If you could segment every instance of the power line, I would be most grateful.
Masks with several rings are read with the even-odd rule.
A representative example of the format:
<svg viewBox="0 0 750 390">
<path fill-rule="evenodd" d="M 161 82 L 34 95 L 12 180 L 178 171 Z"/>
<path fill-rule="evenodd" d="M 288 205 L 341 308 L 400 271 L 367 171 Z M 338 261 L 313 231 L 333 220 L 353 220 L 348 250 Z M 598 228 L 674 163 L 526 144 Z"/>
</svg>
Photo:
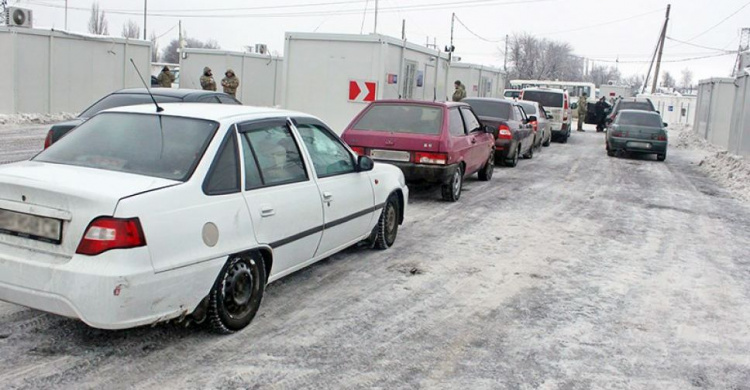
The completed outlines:
<svg viewBox="0 0 750 390">
<path fill-rule="evenodd" d="M 676 63 L 704 59 L 724 56 L 731 55 L 735 55 L 737 51 L 731 52 L 723 53 L 701 56 L 686 58 L 677 59 L 671 60 L 662 60 L 663 63 Z M 648 63 L 652 60 L 639 60 L 621 61 L 605 59 L 589 58 L 591 60 L 598 62 L 611 63 L 615 63 L 619 62 L 621 64 L 626 63 L 639 64 L 644 63 Z M 577 56 L 575 57 L 586 58 L 588 57 L 584 57 Z"/>
<path fill-rule="evenodd" d="M 714 48 L 691 43 L 688 41 L 684 41 L 672 38 L 672 37 L 667 36 L 666 38 L 672 41 L 673 41 L 692 46 L 709 50 L 719 51 L 726 52 L 730 52 L 734 53 L 737 51 L 730 51 L 723 49 Z"/>
<path fill-rule="evenodd" d="M 500 40 L 491 40 L 483 37 L 479 35 L 474 32 L 467 26 L 462 21 L 458 16 L 455 16 L 455 18 L 459 23 L 461 25 L 470 33 L 480 40 L 492 43 L 499 43 L 502 41 Z"/>
<path fill-rule="evenodd" d="M 649 15 L 659 12 L 664 12 L 662 11 L 666 8 L 662 7 L 662 8 L 657 9 L 644 13 L 621 19 L 613 20 L 608 21 L 597 24 L 589 25 L 582 27 L 572 29 L 536 34 L 537 35 L 551 35 L 572 32 L 584 30 L 603 26 L 607 26 L 616 23 L 627 21 Z"/>
<path fill-rule="evenodd" d="M 723 23 L 741 11 L 750 4 L 750 1 L 746 3 L 738 9 L 717 23 L 706 30 L 691 38 L 687 41 L 692 41 L 701 36 L 709 32 Z"/>
</svg>

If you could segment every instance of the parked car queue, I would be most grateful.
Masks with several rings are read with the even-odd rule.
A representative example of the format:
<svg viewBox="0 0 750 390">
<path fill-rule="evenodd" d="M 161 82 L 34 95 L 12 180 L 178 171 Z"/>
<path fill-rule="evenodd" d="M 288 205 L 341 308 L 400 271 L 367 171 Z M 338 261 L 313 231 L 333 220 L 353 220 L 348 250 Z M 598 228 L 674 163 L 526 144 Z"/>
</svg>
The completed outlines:
<svg viewBox="0 0 750 390">
<path fill-rule="evenodd" d="M 545 123 L 554 119 L 541 105 L 495 99 L 469 99 L 465 102 L 374 101 L 355 118 L 339 138 L 321 119 L 298 112 L 230 104 L 185 103 L 205 98 L 214 103 L 223 103 L 220 96 L 168 96 L 153 97 L 131 89 L 107 96 L 84 112 L 94 111 L 28 161 L 0 166 L 0 300 L 76 319 L 96 328 L 121 329 L 174 320 L 203 324 L 220 333 L 238 332 L 251 322 L 260 305 L 267 284 L 358 243 L 383 250 L 393 246 L 408 209 L 409 182 L 425 181 L 440 185 L 445 201 L 459 201 L 465 177 L 475 174 L 484 182 L 492 179 L 497 157 L 506 166 L 515 166 L 520 155 L 528 159 L 552 138 Z M 106 107 L 114 99 L 122 102 L 153 103 Z"/>
</svg>

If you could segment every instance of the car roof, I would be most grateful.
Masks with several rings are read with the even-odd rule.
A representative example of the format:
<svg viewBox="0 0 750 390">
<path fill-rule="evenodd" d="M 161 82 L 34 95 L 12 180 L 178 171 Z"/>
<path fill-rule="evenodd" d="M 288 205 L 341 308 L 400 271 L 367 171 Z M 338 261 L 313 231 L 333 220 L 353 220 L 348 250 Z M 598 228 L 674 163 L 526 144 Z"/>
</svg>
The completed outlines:
<svg viewBox="0 0 750 390">
<path fill-rule="evenodd" d="M 527 100 L 519 100 L 515 103 L 521 104 L 525 104 L 536 105 L 541 105 L 541 104 L 535 101 Z"/>
<path fill-rule="evenodd" d="M 425 101 L 415 100 L 393 99 L 385 99 L 381 100 L 376 100 L 370 104 L 378 104 L 382 103 L 387 104 L 415 105 L 424 105 L 438 107 L 449 107 L 447 108 L 458 106 L 468 106 L 468 104 L 460 102 L 444 101 Z"/>
<path fill-rule="evenodd" d="M 151 88 L 150 90 L 153 95 L 170 97 L 181 98 L 195 94 L 214 95 L 219 93 L 218 92 L 193 89 L 185 89 L 181 88 L 177 89 L 173 88 Z M 113 92 L 113 94 L 147 94 L 150 92 L 145 88 L 127 88 Z"/>
<path fill-rule="evenodd" d="M 626 114 L 637 114 L 635 113 L 649 115 L 660 116 L 661 115 L 653 111 L 640 110 L 634 109 L 624 109 L 619 111 L 619 115 Z"/>
<path fill-rule="evenodd" d="M 620 101 L 631 102 L 650 102 L 650 99 L 645 97 L 624 97 L 619 99 Z"/>
<path fill-rule="evenodd" d="M 532 88 L 527 88 L 522 91 L 534 91 L 551 92 L 564 94 L 566 91 L 562 89 L 553 88 L 539 87 L 536 87 Z"/>
<path fill-rule="evenodd" d="M 159 105 L 164 109 L 160 114 L 162 115 L 211 120 L 219 122 L 239 117 L 249 117 L 265 118 L 266 117 L 314 117 L 308 114 L 285 110 L 267 107 L 248 106 L 240 105 L 230 105 L 207 103 L 163 103 Z M 103 112 L 136 113 L 143 114 L 157 114 L 153 104 L 144 104 L 142 105 L 126 106 L 113 108 L 102 111 Z"/>
</svg>

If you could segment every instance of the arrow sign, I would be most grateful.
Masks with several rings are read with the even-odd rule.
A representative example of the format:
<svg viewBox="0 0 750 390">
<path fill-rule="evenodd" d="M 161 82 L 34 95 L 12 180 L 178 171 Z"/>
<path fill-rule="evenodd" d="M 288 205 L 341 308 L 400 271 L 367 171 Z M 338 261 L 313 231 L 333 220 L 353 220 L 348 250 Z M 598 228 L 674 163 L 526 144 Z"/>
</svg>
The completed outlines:
<svg viewBox="0 0 750 390">
<path fill-rule="evenodd" d="M 371 102 L 375 100 L 376 94 L 377 84 L 376 82 L 362 81 L 355 81 L 351 80 L 353 81 L 349 81 L 349 101 L 360 102 Z"/>
</svg>

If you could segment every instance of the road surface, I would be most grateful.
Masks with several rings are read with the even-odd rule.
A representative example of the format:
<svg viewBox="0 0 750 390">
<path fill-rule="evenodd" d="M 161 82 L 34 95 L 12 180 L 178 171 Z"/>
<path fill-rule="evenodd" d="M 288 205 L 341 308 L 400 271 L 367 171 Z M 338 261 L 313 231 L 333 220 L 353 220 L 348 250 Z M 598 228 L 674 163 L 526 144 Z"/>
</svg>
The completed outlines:
<svg viewBox="0 0 750 390">
<path fill-rule="evenodd" d="M 469 179 L 459 203 L 441 202 L 437 191 L 414 188 L 409 211 L 394 247 L 385 252 L 353 248 L 271 285 L 257 317 L 243 333 L 219 337 L 199 329 L 165 325 L 116 332 L 91 329 L 79 322 L 0 302 L 0 388 L 219 388 L 544 389 L 750 389 L 750 209 L 697 170 L 698 152 L 673 148 L 664 164 L 649 158 L 610 158 L 605 155 L 602 133 L 575 133 L 568 144 L 554 144 L 513 169 L 499 168 L 490 183 Z M 35 144 L 18 135 L 20 152 L 2 151 L 2 156 L 27 154 Z"/>
</svg>

